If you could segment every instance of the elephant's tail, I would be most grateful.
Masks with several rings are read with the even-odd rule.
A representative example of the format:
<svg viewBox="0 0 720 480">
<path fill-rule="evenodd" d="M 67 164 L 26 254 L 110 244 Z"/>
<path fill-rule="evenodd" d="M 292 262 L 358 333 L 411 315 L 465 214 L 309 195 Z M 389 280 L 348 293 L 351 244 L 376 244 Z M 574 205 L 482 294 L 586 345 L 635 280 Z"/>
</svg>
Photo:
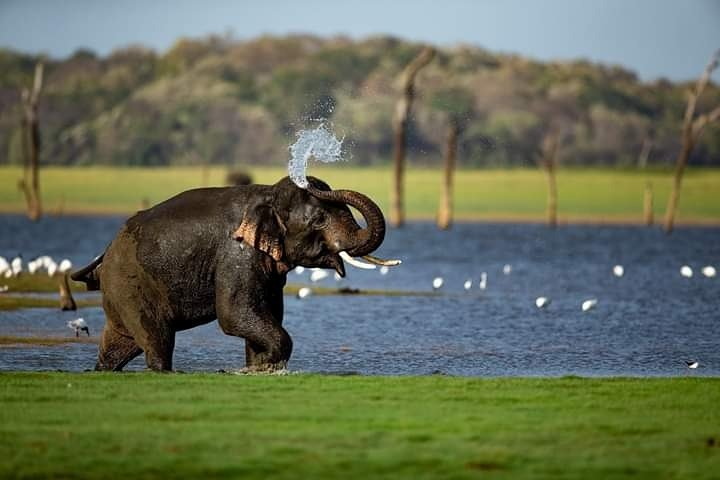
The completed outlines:
<svg viewBox="0 0 720 480">
<path fill-rule="evenodd" d="M 100 281 L 99 274 L 104 255 L 104 253 L 97 257 L 93 262 L 79 270 L 71 274 L 71 278 L 72 280 L 86 283 L 88 291 L 96 291 L 100 289 Z"/>
</svg>

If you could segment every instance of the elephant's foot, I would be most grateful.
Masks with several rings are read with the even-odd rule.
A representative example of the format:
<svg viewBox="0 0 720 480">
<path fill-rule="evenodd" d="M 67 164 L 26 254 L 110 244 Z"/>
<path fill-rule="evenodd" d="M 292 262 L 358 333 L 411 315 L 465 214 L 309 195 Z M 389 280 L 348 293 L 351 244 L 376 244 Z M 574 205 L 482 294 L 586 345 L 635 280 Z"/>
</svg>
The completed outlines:
<svg viewBox="0 0 720 480">
<path fill-rule="evenodd" d="M 275 363 L 263 363 L 250 365 L 243 368 L 237 371 L 238 374 L 252 375 L 259 374 L 265 374 L 282 375 L 288 373 L 287 366 L 287 361 L 282 361 Z"/>
</svg>

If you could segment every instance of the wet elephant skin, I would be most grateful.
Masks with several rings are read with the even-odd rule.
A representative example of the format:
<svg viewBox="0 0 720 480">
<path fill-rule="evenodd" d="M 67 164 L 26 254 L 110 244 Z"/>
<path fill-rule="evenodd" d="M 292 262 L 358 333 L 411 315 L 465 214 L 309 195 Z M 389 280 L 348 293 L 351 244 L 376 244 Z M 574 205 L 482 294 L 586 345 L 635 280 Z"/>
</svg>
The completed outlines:
<svg viewBox="0 0 720 480">
<path fill-rule="evenodd" d="M 217 320 L 224 333 L 245 339 L 246 367 L 259 370 L 284 368 L 292 353 L 292 340 L 283 326 L 283 289 L 288 271 L 296 266 L 332 268 L 343 276 L 345 271 L 339 251 L 351 251 L 353 255 L 365 255 L 376 249 L 383 240 L 385 224 L 379 208 L 365 196 L 353 191 L 332 191 L 324 182 L 311 177 L 309 191 L 298 188 L 286 177 L 274 185 L 254 185 L 189 190 L 129 218 L 101 257 L 72 275 L 72 279 L 86 282 L 88 289 L 102 290 L 106 322 L 101 338 L 96 370 L 120 370 L 132 359 L 144 352 L 148 369 L 160 371 L 171 371 L 175 332 Z M 364 230 L 354 220 L 347 204 L 357 208 L 368 222 Z"/>
</svg>

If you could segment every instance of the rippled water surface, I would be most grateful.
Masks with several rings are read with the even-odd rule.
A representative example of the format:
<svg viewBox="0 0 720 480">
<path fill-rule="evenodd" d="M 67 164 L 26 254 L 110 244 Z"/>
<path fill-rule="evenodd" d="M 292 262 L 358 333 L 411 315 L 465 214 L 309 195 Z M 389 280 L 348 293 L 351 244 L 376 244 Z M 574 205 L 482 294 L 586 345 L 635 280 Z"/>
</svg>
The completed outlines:
<svg viewBox="0 0 720 480">
<path fill-rule="evenodd" d="M 433 277 L 442 276 L 446 283 L 436 296 L 315 296 L 302 300 L 286 296 L 285 326 L 295 340 L 290 369 L 317 372 L 356 372 L 364 374 L 426 374 L 437 372 L 460 375 L 720 375 L 720 278 L 707 279 L 699 273 L 705 264 L 720 268 L 720 228 L 680 228 L 670 237 L 648 228 L 572 226 L 550 230 L 540 225 L 460 224 L 448 232 L 438 232 L 431 223 L 414 223 L 400 230 L 390 229 L 378 255 L 403 258 L 404 264 L 385 275 L 351 269 L 347 278 L 338 283 L 330 277 L 319 283 L 326 286 L 430 292 Z M 8 258 L 20 252 L 27 260 L 45 253 L 83 264 L 102 251 L 124 220 L 116 217 L 83 217 L 47 218 L 35 226 L 20 216 L 0 216 L 0 254 Z M 178 334 L 175 356 L 176 369 L 209 371 L 242 367 L 244 360 L 243 340 L 224 335 L 214 323 Z M 14 346 L 0 348 L 0 370 L 81 370 L 94 366 L 96 345 L 70 344 L 52 347 Z M 0 335 L 73 336 L 65 321 L 82 315 L 96 336 L 104 323 L 102 308 L 88 308 L 75 313 L 41 309 L 0 312 Z M 548 310 L 537 310 L 533 301 L 541 294 L 553 300 Z M 579 305 L 587 298 L 598 298 L 596 309 L 583 313 Z M 694 278 L 683 278 L 678 271 L 686 263 L 695 269 Z M 310 283 L 307 274 L 289 274 L 290 283 Z M 482 271 L 488 273 L 488 289 L 481 291 L 476 286 Z M 690 373 L 685 366 L 684 359 L 699 359 L 701 367 Z M 615 263 L 626 267 L 623 279 L 611 275 Z M 466 279 L 473 278 L 473 289 L 467 293 L 462 286 Z M 144 363 L 139 357 L 128 368 L 143 369 Z M 505 263 L 513 266 L 509 276 L 502 273 Z"/>
</svg>

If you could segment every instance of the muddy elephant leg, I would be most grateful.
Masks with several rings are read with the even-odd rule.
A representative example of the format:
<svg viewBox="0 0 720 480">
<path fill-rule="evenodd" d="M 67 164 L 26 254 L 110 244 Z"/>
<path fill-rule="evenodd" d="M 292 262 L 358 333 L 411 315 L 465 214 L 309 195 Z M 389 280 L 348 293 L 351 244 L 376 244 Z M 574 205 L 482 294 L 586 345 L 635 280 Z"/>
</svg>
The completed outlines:
<svg viewBox="0 0 720 480">
<path fill-rule="evenodd" d="M 142 353 L 142 350 L 131 337 L 122 334 L 118 332 L 109 325 L 106 325 L 103 331 L 99 348 L 98 359 L 94 370 L 121 371 L 127 363 Z"/>
<path fill-rule="evenodd" d="M 163 331 L 154 331 L 152 337 L 146 340 L 144 348 L 147 368 L 154 371 L 166 372 L 172 370 L 172 363 L 175 340 L 175 333 L 171 331 L 163 329 Z"/>
<path fill-rule="evenodd" d="M 246 367 L 257 365 L 260 363 L 260 358 L 257 356 L 262 352 L 262 348 L 260 345 L 254 344 L 249 340 L 246 339 L 245 346 L 245 363 Z"/>
<path fill-rule="evenodd" d="M 246 338 L 246 367 L 255 370 L 278 370 L 286 367 L 292 351 L 292 341 L 286 330 L 279 324 L 269 319 L 263 320 L 256 319 L 249 321 L 245 318 L 219 316 L 219 323 L 225 334 Z"/>
</svg>

